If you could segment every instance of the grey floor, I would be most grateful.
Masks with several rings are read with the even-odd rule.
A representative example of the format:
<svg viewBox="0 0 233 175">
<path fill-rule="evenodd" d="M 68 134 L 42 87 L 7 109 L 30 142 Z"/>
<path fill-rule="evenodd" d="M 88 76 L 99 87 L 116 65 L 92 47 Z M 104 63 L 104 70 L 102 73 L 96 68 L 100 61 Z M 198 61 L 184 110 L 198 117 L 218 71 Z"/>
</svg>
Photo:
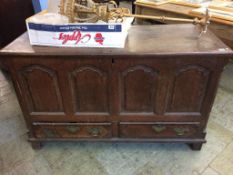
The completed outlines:
<svg viewBox="0 0 233 175">
<path fill-rule="evenodd" d="M 0 175 L 135 175 L 207 175 L 233 175 L 233 62 L 230 62 L 225 68 L 221 80 L 207 129 L 207 142 L 203 147 L 201 151 L 191 151 L 187 145 L 183 144 L 161 144 L 149 143 L 145 144 L 129 143 L 46 143 L 42 149 L 38 151 L 33 150 L 27 140 L 25 124 L 13 89 L 10 81 L 4 74 L 0 73 L 0 171 Z"/>
</svg>

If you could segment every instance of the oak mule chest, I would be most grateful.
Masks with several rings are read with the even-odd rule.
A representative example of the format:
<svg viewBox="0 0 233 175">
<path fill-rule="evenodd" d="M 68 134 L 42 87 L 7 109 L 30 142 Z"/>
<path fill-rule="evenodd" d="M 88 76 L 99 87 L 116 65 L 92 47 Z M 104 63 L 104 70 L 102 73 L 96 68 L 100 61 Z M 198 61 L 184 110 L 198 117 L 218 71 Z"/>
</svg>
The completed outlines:
<svg viewBox="0 0 233 175">
<path fill-rule="evenodd" d="M 23 34 L 0 52 L 0 59 L 2 66 L 10 72 L 21 108 L 29 131 L 29 140 L 34 148 L 40 148 L 41 142 L 50 141 L 132 141 L 155 142 L 178 142 L 187 143 L 195 150 L 199 150 L 205 141 L 205 130 L 212 105 L 214 101 L 219 79 L 224 66 L 232 55 L 232 51 L 210 32 L 198 38 L 199 32 L 197 26 L 189 25 L 159 25 L 155 26 L 134 26 L 130 29 L 125 48 L 121 49 L 102 48 L 63 48 L 30 46 L 27 33 Z"/>
</svg>

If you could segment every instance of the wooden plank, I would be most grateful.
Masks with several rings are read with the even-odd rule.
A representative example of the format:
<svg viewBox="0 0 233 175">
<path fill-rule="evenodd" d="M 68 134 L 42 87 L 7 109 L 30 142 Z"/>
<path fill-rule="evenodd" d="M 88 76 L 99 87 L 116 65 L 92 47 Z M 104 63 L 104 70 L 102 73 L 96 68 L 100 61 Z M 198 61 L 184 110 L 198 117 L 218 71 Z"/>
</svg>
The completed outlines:
<svg viewBox="0 0 233 175">
<path fill-rule="evenodd" d="M 193 7 L 183 6 L 175 4 L 167 3 L 169 4 L 164 4 L 157 6 L 148 5 L 137 2 L 136 1 L 135 5 L 141 7 L 153 9 L 167 12 L 171 12 L 175 14 L 179 14 L 184 15 L 188 17 L 190 17 L 197 18 L 195 17 L 201 18 L 204 16 L 196 14 L 191 13 L 191 10 L 196 9 Z M 233 22 L 231 21 L 224 20 L 217 18 L 211 17 L 211 19 L 209 20 L 219 23 L 233 26 Z"/>
<path fill-rule="evenodd" d="M 28 34 L 26 33 L 13 42 L 9 45 L 0 51 L 0 54 L 8 55 L 16 55 L 14 54 L 23 55 L 49 55 L 53 56 L 72 55 L 91 55 L 94 57 L 97 55 L 133 55 L 135 54 L 143 56 L 146 54 L 156 53 L 157 54 L 172 54 L 176 53 L 197 54 L 201 52 L 222 54 L 229 53 L 230 49 L 217 38 L 213 33 L 209 31 L 204 35 L 200 38 L 198 38 L 200 32 L 199 28 L 191 24 L 184 24 L 180 25 L 171 25 L 163 26 L 165 25 L 147 26 L 132 26 L 129 32 L 127 39 L 126 44 L 124 48 L 67 48 L 47 47 L 31 46 L 29 42 Z M 223 51 L 219 51 L 219 47 L 223 49 Z M 141 43 L 148 43 L 145 45 L 139 43 Z"/>
</svg>

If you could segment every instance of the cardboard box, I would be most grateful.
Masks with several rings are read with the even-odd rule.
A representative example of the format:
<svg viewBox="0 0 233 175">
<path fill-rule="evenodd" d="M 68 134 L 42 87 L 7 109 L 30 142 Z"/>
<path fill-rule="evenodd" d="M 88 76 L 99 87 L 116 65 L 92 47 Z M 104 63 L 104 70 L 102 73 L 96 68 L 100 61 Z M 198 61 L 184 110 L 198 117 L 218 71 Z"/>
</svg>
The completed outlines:
<svg viewBox="0 0 233 175">
<path fill-rule="evenodd" d="M 127 38 L 129 28 L 130 28 L 133 18 L 125 18 L 124 23 L 83 23 L 61 24 L 49 24 L 34 22 L 30 16 L 26 21 L 27 28 L 31 45 L 53 46 L 64 47 L 103 47 L 122 48 L 124 47 L 126 38 Z M 35 15 L 43 15 L 47 13 L 45 12 Z"/>
</svg>

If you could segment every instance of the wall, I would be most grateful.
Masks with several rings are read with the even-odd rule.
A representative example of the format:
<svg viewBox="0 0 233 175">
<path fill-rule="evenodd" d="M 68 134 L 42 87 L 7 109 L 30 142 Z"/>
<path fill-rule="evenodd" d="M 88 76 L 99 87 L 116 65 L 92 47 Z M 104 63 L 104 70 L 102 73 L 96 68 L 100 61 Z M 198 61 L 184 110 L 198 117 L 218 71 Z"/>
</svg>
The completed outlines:
<svg viewBox="0 0 233 175">
<path fill-rule="evenodd" d="M 47 9 L 48 0 L 32 0 L 33 5 L 35 13 L 37 13 L 44 9 Z"/>
<path fill-rule="evenodd" d="M 0 5 L 0 48 L 4 46 L 13 40 L 21 34 L 26 31 L 26 27 L 25 20 L 28 17 L 33 15 L 33 9 L 31 0 L 1 0 Z"/>
</svg>

